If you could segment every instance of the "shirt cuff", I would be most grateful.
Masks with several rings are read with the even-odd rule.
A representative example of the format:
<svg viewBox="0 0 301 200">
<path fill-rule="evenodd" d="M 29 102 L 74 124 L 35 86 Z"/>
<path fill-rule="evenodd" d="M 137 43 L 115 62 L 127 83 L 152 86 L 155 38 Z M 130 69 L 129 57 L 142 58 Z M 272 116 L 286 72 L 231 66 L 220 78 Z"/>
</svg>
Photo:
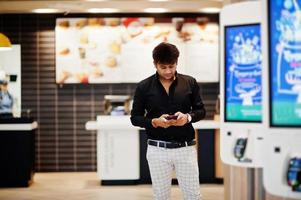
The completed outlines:
<svg viewBox="0 0 301 200">
<path fill-rule="evenodd" d="M 191 115 L 187 113 L 186 116 L 187 114 L 187 123 L 189 123 L 193 120 L 192 119 Z"/>
</svg>

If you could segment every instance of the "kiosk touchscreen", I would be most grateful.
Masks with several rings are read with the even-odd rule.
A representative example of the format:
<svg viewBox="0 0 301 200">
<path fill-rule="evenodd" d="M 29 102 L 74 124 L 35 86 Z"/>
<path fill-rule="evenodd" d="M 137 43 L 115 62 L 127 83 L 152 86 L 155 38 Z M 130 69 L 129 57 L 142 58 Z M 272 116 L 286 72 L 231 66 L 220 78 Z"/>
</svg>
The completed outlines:
<svg viewBox="0 0 301 200">
<path fill-rule="evenodd" d="M 261 78 L 262 74 L 262 64 L 261 43 L 260 24 L 241 24 L 243 25 L 225 26 L 225 103 L 225 122 L 261 122 L 262 113 L 261 112 L 262 90 Z"/>
<path fill-rule="evenodd" d="M 263 0 L 263 7 L 264 16 L 263 25 L 263 51 L 265 59 L 263 64 L 264 68 L 263 74 L 266 78 L 263 89 L 264 101 L 264 125 L 267 130 L 266 139 L 265 141 L 267 150 L 264 155 L 264 184 L 267 191 L 275 195 L 292 198 L 301 198 L 301 96 L 301 6 L 301 0 Z"/>
<path fill-rule="evenodd" d="M 221 85 L 220 89 L 221 93 L 221 159 L 227 164 L 245 167 L 258 167 L 262 166 L 261 152 L 260 147 L 263 142 L 263 136 L 261 128 L 262 114 L 262 62 L 261 39 L 261 13 L 260 2 L 240 2 L 242 3 L 232 4 L 224 7 L 220 13 L 221 39 Z M 236 13 L 235 17 L 232 13 Z"/>
</svg>

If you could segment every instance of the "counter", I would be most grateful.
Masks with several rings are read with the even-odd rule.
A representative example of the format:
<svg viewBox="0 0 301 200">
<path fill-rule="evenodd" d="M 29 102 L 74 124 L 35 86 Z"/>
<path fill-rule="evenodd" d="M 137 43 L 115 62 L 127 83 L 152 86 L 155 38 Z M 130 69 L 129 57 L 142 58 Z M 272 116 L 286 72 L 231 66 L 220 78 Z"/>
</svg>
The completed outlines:
<svg viewBox="0 0 301 200">
<path fill-rule="evenodd" d="M 141 181 L 141 170 L 141 166 L 149 167 L 145 164 L 141 164 L 143 158 L 146 150 L 146 145 L 140 143 L 146 143 L 146 136 L 140 136 L 145 134 L 142 128 L 136 127 L 133 126 L 130 121 L 130 116 L 97 116 L 97 121 L 88 121 L 85 126 L 87 130 L 97 130 L 97 172 L 102 184 L 105 185 L 143 183 L 146 183 Z M 219 122 L 211 120 L 203 120 L 193 124 L 193 127 L 198 130 L 205 130 L 204 135 L 207 135 L 209 130 L 209 135 L 213 135 L 215 129 L 219 129 Z"/>
<path fill-rule="evenodd" d="M 35 131 L 38 126 L 37 122 L 30 118 L 14 118 L 12 119 L 1 119 L 0 124 L 0 163 L 1 161 L 0 170 L 0 187 L 25 187 L 29 186 L 33 179 L 35 163 Z"/>
</svg>

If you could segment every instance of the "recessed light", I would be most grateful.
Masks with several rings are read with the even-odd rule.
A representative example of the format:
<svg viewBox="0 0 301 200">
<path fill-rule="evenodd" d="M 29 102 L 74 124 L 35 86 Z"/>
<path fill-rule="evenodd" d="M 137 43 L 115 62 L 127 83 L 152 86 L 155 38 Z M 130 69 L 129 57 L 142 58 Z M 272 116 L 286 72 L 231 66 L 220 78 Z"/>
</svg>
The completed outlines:
<svg viewBox="0 0 301 200">
<path fill-rule="evenodd" d="M 200 12 L 207 13 L 219 13 L 221 9 L 216 7 L 205 7 L 207 8 L 203 8 L 199 10 Z"/>
<path fill-rule="evenodd" d="M 151 13 L 163 13 L 169 11 L 167 9 L 163 8 L 148 8 L 144 9 L 144 12 Z"/>
<path fill-rule="evenodd" d="M 38 9 L 34 9 L 33 12 L 36 13 L 55 13 L 60 11 L 58 9 L 46 8 L 40 8 Z"/>
<path fill-rule="evenodd" d="M 151 2 L 166 2 L 170 0 L 168 0 L 148 0 Z"/>
<path fill-rule="evenodd" d="M 87 12 L 92 13 L 112 13 L 117 12 L 120 10 L 113 8 L 90 8 L 92 9 L 88 9 Z"/>
</svg>

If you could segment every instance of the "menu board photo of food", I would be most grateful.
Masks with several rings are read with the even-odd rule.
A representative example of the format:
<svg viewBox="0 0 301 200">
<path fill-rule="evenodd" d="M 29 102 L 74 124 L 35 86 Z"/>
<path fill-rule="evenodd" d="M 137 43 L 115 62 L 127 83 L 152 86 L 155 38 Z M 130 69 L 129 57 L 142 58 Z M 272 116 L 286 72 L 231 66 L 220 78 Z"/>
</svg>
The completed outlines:
<svg viewBox="0 0 301 200">
<path fill-rule="evenodd" d="M 170 18 L 168 22 L 157 22 L 155 18 L 58 18 L 56 21 L 56 80 L 57 84 L 76 83 L 88 84 L 99 83 L 133 83 L 138 82 L 154 73 L 155 69 L 152 58 L 152 49 L 161 42 L 169 42 L 174 44 L 180 49 L 180 57 L 178 63 L 178 72 L 193 75 L 200 82 L 218 82 L 218 24 L 210 22 L 207 18 L 197 18 L 192 20 L 188 20 L 184 18 Z"/>
</svg>

